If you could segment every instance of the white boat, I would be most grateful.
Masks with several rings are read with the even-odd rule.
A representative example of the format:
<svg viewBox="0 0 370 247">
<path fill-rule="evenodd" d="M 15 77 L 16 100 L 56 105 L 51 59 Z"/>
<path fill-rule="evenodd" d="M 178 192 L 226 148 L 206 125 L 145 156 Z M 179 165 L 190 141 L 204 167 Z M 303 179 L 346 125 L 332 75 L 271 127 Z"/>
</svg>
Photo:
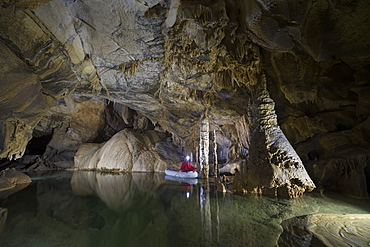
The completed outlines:
<svg viewBox="0 0 370 247">
<path fill-rule="evenodd" d="M 165 174 L 169 176 L 181 178 L 199 178 L 200 176 L 200 172 L 198 171 L 190 171 L 186 172 L 180 171 L 180 169 L 171 168 L 167 168 L 166 170 L 165 168 Z"/>
<path fill-rule="evenodd" d="M 166 175 L 165 174 L 165 179 L 170 181 L 174 181 L 182 183 L 185 183 L 190 185 L 194 185 L 198 184 L 199 180 L 198 178 L 183 178 L 177 177 Z"/>
</svg>

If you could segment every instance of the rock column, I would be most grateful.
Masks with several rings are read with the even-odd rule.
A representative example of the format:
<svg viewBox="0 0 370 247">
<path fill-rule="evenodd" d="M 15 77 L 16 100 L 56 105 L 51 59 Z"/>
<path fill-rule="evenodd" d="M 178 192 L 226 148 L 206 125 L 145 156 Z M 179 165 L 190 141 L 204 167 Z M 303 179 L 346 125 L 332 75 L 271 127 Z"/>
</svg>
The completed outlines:
<svg viewBox="0 0 370 247">
<path fill-rule="evenodd" d="M 218 159 L 217 154 L 217 145 L 216 130 L 213 130 L 213 150 L 214 166 L 214 176 L 217 177 L 219 176 L 218 162 L 217 159 Z"/>
<path fill-rule="evenodd" d="M 247 168 L 247 190 L 250 192 L 279 195 L 293 197 L 300 197 L 306 190 L 310 191 L 314 189 L 315 185 L 307 173 L 300 158 L 278 125 L 277 121 L 277 117 L 274 109 L 275 105 L 274 101 L 270 98 L 266 85 L 266 79 L 263 75 L 259 84 L 253 87 L 253 96 L 250 109 L 249 117 L 250 123 L 250 147 Z"/>
<path fill-rule="evenodd" d="M 208 178 L 209 176 L 209 123 L 207 118 L 205 118 L 200 121 L 200 128 L 199 157 L 200 168 L 202 173 L 203 178 Z"/>
</svg>

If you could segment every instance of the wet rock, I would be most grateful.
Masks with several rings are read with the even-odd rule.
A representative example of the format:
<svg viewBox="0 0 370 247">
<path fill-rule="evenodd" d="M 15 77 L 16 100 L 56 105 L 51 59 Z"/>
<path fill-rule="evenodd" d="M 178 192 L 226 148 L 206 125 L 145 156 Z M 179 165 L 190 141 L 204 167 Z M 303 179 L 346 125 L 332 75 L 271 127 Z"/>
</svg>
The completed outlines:
<svg viewBox="0 0 370 247">
<path fill-rule="evenodd" d="M 308 246 L 306 247 L 311 246 L 312 234 L 313 236 L 312 232 L 309 231 L 308 226 L 310 221 L 311 215 L 304 215 L 306 216 L 302 216 L 289 219 L 283 221 L 281 224 L 284 230 L 279 239 L 279 246 L 301 246 L 303 247 Z"/>
<path fill-rule="evenodd" d="M 31 178 L 25 174 L 14 169 L 10 169 L 1 172 L 1 177 L 16 185 L 17 184 L 21 184 L 28 183 L 32 182 Z"/>
<path fill-rule="evenodd" d="M 369 232 L 370 230 L 370 215 L 366 214 L 362 215 L 356 214 L 341 215 L 323 214 L 319 214 L 315 215 L 312 215 L 308 228 L 318 240 L 326 246 L 335 246 L 352 245 L 365 246 L 369 244 L 370 240 Z"/>
<path fill-rule="evenodd" d="M 7 169 L 0 172 L 0 198 L 5 198 L 14 193 L 28 186 L 32 181 L 30 177 L 25 174 L 14 169 Z"/>
<path fill-rule="evenodd" d="M 279 239 L 279 246 L 366 246 L 370 241 L 370 237 L 368 233 L 370 229 L 370 215 L 366 214 L 345 214 L 341 215 L 337 214 L 314 214 L 312 215 L 306 215 L 284 220 L 281 224 L 284 230 Z"/>
</svg>

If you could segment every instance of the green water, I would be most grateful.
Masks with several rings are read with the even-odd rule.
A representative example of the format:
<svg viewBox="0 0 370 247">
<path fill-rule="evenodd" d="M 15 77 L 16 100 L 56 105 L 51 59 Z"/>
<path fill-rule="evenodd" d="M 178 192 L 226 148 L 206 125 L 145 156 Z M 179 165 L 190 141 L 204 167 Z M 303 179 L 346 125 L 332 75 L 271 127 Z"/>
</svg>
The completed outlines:
<svg viewBox="0 0 370 247">
<path fill-rule="evenodd" d="M 34 181 L 26 188 L 0 201 L 0 208 L 8 213 L 0 221 L 0 246 L 172 246 L 277 246 L 279 238 L 283 231 L 280 223 L 284 220 L 299 216 L 316 213 L 363 214 L 370 214 L 370 200 L 351 199 L 336 194 L 324 195 L 312 193 L 298 199 L 280 199 L 250 195 L 244 196 L 217 193 L 212 185 L 204 182 L 189 185 L 176 181 L 166 180 L 163 174 L 132 173 L 116 175 L 93 172 L 50 172 L 42 174 L 29 174 Z"/>
</svg>

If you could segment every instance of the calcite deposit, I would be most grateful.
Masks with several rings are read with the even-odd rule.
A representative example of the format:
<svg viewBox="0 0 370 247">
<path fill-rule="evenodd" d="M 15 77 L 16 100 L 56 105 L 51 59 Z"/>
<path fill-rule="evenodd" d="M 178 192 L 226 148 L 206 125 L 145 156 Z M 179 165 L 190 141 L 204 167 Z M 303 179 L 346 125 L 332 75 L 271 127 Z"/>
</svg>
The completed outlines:
<svg viewBox="0 0 370 247">
<path fill-rule="evenodd" d="M 89 0 L 79 1 L 61 0 L 43 1 L 1 0 L 0 16 L 0 158 L 22 161 L 26 167 L 36 160 L 38 164 L 52 168 L 65 168 L 74 167 L 75 152 L 85 143 L 100 145 L 125 128 L 145 135 L 147 130 L 160 130 L 169 141 L 161 143 L 161 149 L 173 150 L 168 156 L 175 156 L 179 148 L 185 154 L 191 154 L 195 163 L 199 162 L 200 121 L 207 118 L 210 133 L 216 136 L 216 156 L 211 146 L 209 162 L 223 164 L 246 160 L 246 165 L 241 170 L 243 191 L 298 196 L 317 187 L 321 190 L 336 190 L 353 196 L 368 197 L 370 174 L 369 162 L 370 126 L 369 122 L 370 62 L 370 4 L 368 0 L 351 1 L 317 0 L 298 1 L 256 0 L 232 1 L 226 0 L 206 1 L 184 0 L 117 0 L 107 1 Z M 168 159 L 159 154 L 160 159 L 168 165 L 177 158 Z M 42 147 L 38 154 L 33 153 L 35 146 Z M 31 155 L 38 157 L 25 159 Z"/>
</svg>

